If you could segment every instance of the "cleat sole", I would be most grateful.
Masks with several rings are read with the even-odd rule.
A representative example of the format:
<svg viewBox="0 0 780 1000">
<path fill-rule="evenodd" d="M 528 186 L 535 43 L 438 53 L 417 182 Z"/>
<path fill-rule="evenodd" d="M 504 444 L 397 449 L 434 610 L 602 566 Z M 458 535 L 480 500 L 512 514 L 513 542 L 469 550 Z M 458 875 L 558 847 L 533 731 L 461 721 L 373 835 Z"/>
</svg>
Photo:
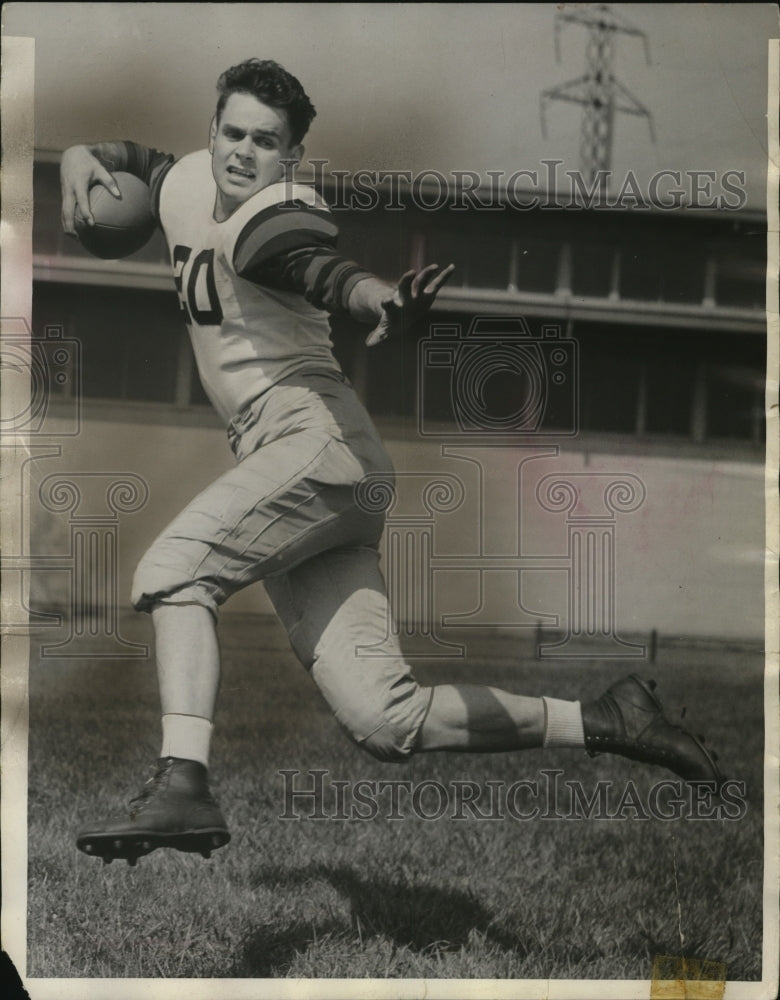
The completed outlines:
<svg viewBox="0 0 780 1000">
<path fill-rule="evenodd" d="M 172 834 L 156 834 L 146 830 L 141 837 L 136 832 L 125 836 L 93 834 L 84 833 L 77 840 L 77 848 L 86 854 L 102 858 L 105 864 L 115 859 L 127 860 L 130 865 L 134 866 L 138 859 L 157 849 L 166 848 L 173 849 L 186 853 L 199 853 L 205 857 L 209 857 L 212 850 L 224 846 L 230 841 L 231 837 L 227 830 L 212 830 L 185 831 Z"/>
</svg>

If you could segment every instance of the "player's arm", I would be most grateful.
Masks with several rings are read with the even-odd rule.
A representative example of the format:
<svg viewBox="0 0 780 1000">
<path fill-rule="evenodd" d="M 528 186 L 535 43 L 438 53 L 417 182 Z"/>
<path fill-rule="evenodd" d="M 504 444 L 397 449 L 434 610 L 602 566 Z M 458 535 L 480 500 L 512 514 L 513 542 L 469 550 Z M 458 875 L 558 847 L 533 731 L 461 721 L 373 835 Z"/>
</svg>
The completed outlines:
<svg viewBox="0 0 780 1000">
<path fill-rule="evenodd" d="M 240 276 L 262 285 L 301 294 L 314 305 L 332 313 L 345 312 L 361 323 L 376 325 L 366 341 L 370 347 L 398 332 L 421 317 L 431 306 L 439 290 L 454 269 L 452 265 L 440 271 L 436 264 L 417 272 L 409 271 L 395 287 L 387 283 L 336 252 L 337 228 L 326 208 L 295 202 L 264 209 L 248 223 L 236 241 L 233 258 L 236 271 Z"/>
<path fill-rule="evenodd" d="M 116 170 L 134 174 L 155 190 L 173 162 L 173 157 L 132 142 L 116 141 L 73 146 L 64 151 L 61 159 L 60 174 L 62 197 L 62 223 L 64 232 L 76 236 L 75 215 L 77 209 L 90 226 L 94 224 L 89 205 L 89 190 L 96 184 L 101 184 L 115 197 L 120 197 L 120 192 L 112 175 Z"/>
</svg>

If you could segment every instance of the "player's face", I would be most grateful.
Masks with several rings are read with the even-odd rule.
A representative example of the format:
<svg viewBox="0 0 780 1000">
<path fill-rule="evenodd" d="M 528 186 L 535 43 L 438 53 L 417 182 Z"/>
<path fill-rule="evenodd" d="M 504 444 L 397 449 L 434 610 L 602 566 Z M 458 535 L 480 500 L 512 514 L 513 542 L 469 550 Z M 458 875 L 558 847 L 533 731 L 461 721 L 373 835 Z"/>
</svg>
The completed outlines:
<svg viewBox="0 0 780 1000">
<path fill-rule="evenodd" d="M 285 111 L 270 107 L 251 95 L 243 93 L 231 93 L 219 119 L 212 122 L 209 148 L 212 155 L 212 170 L 217 186 L 215 217 L 218 221 L 223 221 L 252 196 L 266 187 L 283 179 L 286 170 L 279 160 L 299 160 L 303 152 L 302 146 L 291 145 L 290 128 Z"/>
</svg>

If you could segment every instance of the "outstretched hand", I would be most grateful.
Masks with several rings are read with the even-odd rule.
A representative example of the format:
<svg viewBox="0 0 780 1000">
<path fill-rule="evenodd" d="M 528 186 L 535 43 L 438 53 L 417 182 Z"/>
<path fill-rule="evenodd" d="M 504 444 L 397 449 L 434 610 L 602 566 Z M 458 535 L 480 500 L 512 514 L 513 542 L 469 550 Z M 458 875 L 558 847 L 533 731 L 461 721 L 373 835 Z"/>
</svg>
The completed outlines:
<svg viewBox="0 0 780 1000">
<path fill-rule="evenodd" d="M 77 236 L 76 217 L 77 210 L 89 226 L 94 226 L 94 219 L 90 210 L 89 189 L 96 184 L 100 184 L 107 188 L 112 195 L 118 198 L 122 196 L 113 176 L 86 146 L 73 146 L 64 152 L 61 160 L 60 173 L 62 200 L 62 225 L 64 232 L 72 236 Z"/>
<path fill-rule="evenodd" d="M 440 271 L 438 264 L 431 264 L 419 271 L 411 270 L 405 273 L 400 280 L 392 298 L 382 302 L 383 313 L 379 323 L 366 339 L 366 345 L 373 346 L 394 335 L 415 322 L 429 311 L 440 289 L 446 282 L 454 270 L 453 263 Z"/>
</svg>

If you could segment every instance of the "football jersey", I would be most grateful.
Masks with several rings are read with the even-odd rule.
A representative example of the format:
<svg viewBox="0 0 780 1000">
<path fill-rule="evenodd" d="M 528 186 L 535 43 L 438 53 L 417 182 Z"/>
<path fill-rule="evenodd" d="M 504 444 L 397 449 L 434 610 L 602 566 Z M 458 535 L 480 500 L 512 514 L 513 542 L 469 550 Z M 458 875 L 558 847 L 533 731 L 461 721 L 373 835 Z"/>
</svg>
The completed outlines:
<svg viewBox="0 0 780 1000">
<path fill-rule="evenodd" d="M 350 288 L 367 273 L 334 254 L 337 229 L 324 202 L 312 187 L 283 181 L 259 191 L 221 223 L 212 218 L 217 190 L 207 149 L 183 157 L 166 171 L 157 190 L 157 213 L 167 240 L 183 317 L 188 327 L 203 388 L 217 411 L 227 423 L 270 386 L 291 375 L 304 372 L 341 370 L 333 355 L 328 318 L 316 291 L 331 292 L 334 281 L 338 282 L 340 301 L 346 301 Z"/>
</svg>

